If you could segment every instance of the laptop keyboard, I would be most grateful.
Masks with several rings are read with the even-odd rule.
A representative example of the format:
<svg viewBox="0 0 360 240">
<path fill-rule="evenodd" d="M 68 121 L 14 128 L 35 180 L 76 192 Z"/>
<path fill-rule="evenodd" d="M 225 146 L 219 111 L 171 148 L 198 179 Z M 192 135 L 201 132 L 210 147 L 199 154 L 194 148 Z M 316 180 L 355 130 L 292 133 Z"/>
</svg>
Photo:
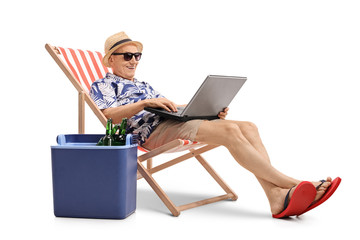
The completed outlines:
<svg viewBox="0 0 360 240">
<path fill-rule="evenodd" d="M 181 115 L 185 108 L 186 107 L 177 107 L 178 112 L 177 110 L 177 112 L 171 112 L 176 115 Z"/>
</svg>

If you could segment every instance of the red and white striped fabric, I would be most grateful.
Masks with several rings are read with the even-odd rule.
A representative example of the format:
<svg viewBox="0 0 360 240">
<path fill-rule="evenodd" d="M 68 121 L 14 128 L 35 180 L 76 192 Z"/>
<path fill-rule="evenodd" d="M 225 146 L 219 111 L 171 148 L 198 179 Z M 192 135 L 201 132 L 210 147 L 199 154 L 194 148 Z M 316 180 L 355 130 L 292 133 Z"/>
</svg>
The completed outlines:
<svg viewBox="0 0 360 240">
<path fill-rule="evenodd" d="M 205 144 L 194 141 L 179 139 L 177 139 L 181 141 L 180 142 L 179 146 L 176 147 L 165 152 L 163 153 L 170 153 L 179 152 L 195 148 L 205 145 L 207 144 Z M 148 152 L 151 151 L 140 146 L 138 146 L 138 150 L 145 152 Z"/>
<path fill-rule="evenodd" d="M 81 84 L 85 91 L 89 92 L 91 85 L 95 80 L 99 79 L 104 78 L 105 74 L 110 71 L 109 69 L 102 64 L 102 56 L 101 52 L 76 49 L 57 47 L 61 53 L 60 56 L 65 64 L 66 64 L 71 71 L 75 77 Z"/>
</svg>

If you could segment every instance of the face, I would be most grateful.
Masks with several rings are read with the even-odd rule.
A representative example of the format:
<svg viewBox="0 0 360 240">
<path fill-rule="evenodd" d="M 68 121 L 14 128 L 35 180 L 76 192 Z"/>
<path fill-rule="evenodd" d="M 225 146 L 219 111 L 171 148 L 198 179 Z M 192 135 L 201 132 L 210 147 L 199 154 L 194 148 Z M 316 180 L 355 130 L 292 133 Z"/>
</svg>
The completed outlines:
<svg viewBox="0 0 360 240">
<path fill-rule="evenodd" d="M 125 61 L 123 55 L 111 55 L 109 59 L 109 63 L 112 69 L 114 74 L 123 78 L 126 79 L 133 81 L 135 74 L 136 68 L 138 64 L 138 61 L 136 61 L 134 55 L 130 61 Z M 123 46 L 122 46 L 115 51 L 115 53 L 125 53 L 129 52 L 130 53 L 134 53 L 139 52 L 137 47 L 135 46 L 137 45 L 128 44 Z"/>
</svg>

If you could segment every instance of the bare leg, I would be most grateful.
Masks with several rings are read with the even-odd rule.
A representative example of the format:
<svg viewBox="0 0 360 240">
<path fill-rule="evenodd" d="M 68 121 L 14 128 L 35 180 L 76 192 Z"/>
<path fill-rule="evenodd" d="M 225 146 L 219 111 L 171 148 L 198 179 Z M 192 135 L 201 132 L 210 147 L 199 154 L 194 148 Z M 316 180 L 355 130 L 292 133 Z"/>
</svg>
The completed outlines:
<svg viewBox="0 0 360 240">
<path fill-rule="evenodd" d="M 250 171 L 254 173 L 262 187 L 269 201 L 272 213 L 275 214 L 280 213 L 283 209 L 284 198 L 288 190 L 299 183 L 300 181 L 289 177 L 281 173 L 271 166 L 269 157 L 260 137 L 256 126 L 250 122 L 231 121 L 225 120 L 226 121 L 208 122 L 204 122 L 200 128 L 196 139 L 197 141 L 223 145 L 228 148 L 230 152 L 238 162 L 241 165 Z M 328 182 L 319 189 L 315 201 L 322 196 L 332 180 L 328 179 Z M 316 186 L 320 183 L 319 182 L 312 183 Z M 238 153 L 239 150 L 243 153 Z"/>
<path fill-rule="evenodd" d="M 262 142 L 259 134 L 256 125 L 250 122 L 234 121 L 229 121 L 238 125 L 238 126 L 245 137 L 262 156 L 270 162 L 270 159 L 266 150 Z M 283 204 L 281 202 L 280 206 L 277 204 L 279 196 L 281 196 L 280 192 L 284 192 L 275 185 L 257 177 L 259 182 L 263 188 L 269 200 L 270 204 L 273 209 L 283 208 Z M 317 194 L 315 198 L 315 201 L 319 199 L 325 192 L 328 187 L 329 187 L 332 180 L 329 176 L 326 183 L 322 184 L 322 186 L 317 190 Z M 312 182 L 316 188 L 321 182 L 319 182 Z M 293 179 L 295 182 L 299 183 L 301 181 Z"/>
<path fill-rule="evenodd" d="M 286 188 L 288 189 L 300 182 L 285 175 L 274 168 L 270 163 L 268 157 L 264 157 L 264 152 L 261 154 L 245 137 L 237 124 L 230 121 L 225 120 L 223 121 L 205 121 L 201 124 L 196 137 L 196 141 L 225 146 L 239 164 L 254 174 L 257 178 L 265 180 L 267 182 L 282 188 Z M 255 145 L 260 143 L 252 143 Z"/>
<path fill-rule="evenodd" d="M 262 142 L 256 125 L 250 122 L 234 121 L 229 122 L 236 124 L 240 129 L 244 136 L 250 143 L 263 157 L 266 161 L 267 160 L 271 165 L 269 156 Z M 263 189 L 268 199 L 271 208 L 271 212 L 274 214 L 280 213 L 283 208 L 283 202 L 284 198 L 283 195 L 287 193 L 288 189 L 285 190 L 259 177 L 256 177 Z M 295 185 L 301 181 L 293 179 Z"/>
</svg>

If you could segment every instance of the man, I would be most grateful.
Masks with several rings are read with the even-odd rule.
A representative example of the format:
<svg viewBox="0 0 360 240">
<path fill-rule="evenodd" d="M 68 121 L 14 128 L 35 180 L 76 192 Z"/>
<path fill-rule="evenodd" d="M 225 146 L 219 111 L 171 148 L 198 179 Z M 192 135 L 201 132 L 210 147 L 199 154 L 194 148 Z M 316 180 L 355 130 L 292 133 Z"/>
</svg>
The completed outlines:
<svg viewBox="0 0 360 240">
<path fill-rule="evenodd" d="M 209 121 L 205 120 L 193 120 L 186 122 L 181 122 L 163 119 L 158 116 L 144 110 L 144 107 L 164 108 L 168 111 L 177 111 L 177 105 L 153 89 L 148 83 L 137 80 L 135 74 L 137 66 L 141 58 L 143 46 L 140 42 L 132 41 L 123 31 L 109 37 L 105 43 L 105 54 L 103 61 L 105 66 L 112 68 L 113 73 L 108 73 L 104 79 L 100 79 L 94 82 L 91 88 L 90 95 L 107 118 L 112 118 L 115 123 L 120 122 L 123 117 L 128 118 L 128 132 L 134 133 L 140 136 L 139 144 L 148 149 L 153 149 L 175 139 L 181 138 L 209 144 L 222 145 L 226 147 L 237 162 L 256 176 L 267 196 L 273 217 L 279 218 L 294 215 L 299 215 L 319 205 L 327 199 L 336 189 L 341 180 L 340 178 L 335 179 L 333 185 L 330 177 L 319 182 L 305 182 L 290 177 L 280 172 L 271 165 L 269 157 L 260 137 L 256 125 L 250 122 L 225 120 L 228 108 L 218 114 L 220 120 Z"/>
</svg>

